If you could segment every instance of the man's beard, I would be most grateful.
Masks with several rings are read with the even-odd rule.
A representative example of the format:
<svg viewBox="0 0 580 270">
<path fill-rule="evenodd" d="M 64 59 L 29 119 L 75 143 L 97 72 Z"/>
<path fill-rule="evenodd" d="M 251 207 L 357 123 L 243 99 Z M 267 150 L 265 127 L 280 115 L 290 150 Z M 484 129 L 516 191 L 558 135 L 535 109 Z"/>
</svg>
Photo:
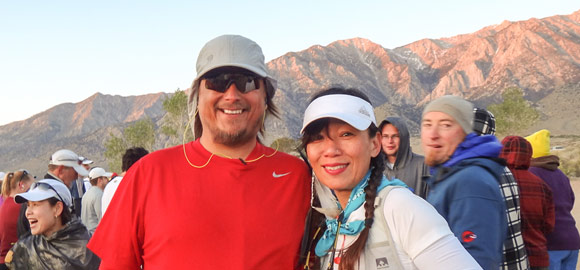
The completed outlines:
<svg viewBox="0 0 580 270">
<path fill-rule="evenodd" d="M 257 119 L 256 123 L 250 124 L 239 130 L 235 132 L 228 132 L 218 129 L 214 130 L 212 134 L 215 134 L 213 138 L 214 142 L 220 144 L 232 147 L 240 145 L 252 140 L 257 137 L 257 133 L 253 129 L 261 124 L 261 119 Z"/>
<path fill-rule="evenodd" d="M 433 153 L 425 153 L 425 164 L 431 167 L 433 167 L 439 165 L 443 163 L 449 159 L 449 157 L 439 158 Z"/>
<path fill-rule="evenodd" d="M 252 139 L 255 135 L 251 134 L 246 128 L 243 129 L 235 133 L 231 133 L 225 132 L 220 130 L 216 132 L 214 137 L 213 139 L 215 143 L 217 143 L 229 146 L 236 146 L 244 143 L 247 142 Z"/>
</svg>

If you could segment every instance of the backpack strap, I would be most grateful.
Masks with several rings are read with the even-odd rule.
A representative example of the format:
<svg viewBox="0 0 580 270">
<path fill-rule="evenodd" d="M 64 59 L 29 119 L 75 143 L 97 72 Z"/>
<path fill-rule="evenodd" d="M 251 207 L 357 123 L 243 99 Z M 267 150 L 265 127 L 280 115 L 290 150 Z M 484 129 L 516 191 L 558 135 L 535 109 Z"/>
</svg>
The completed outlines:
<svg viewBox="0 0 580 270">
<path fill-rule="evenodd" d="M 374 213 L 374 221 L 369 233 L 368 239 L 364 249 L 359 260 L 364 260 L 365 266 L 365 270 L 396 270 L 403 269 L 402 264 L 400 260 L 389 228 L 384 215 L 384 206 L 388 195 L 391 190 L 398 188 L 407 188 L 402 186 L 387 186 L 378 193 L 374 203 L 375 208 Z M 327 265 L 330 259 L 330 255 L 320 258 L 319 265 Z M 305 266 L 304 269 L 310 269 Z"/>
<path fill-rule="evenodd" d="M 389 192 L 397 188 L 406 188 L 402 186 L 388 186 L 381 190 L 375 199 L 374 221 L 369 233 L 369 237 L 366 246 L 362 255 L 365 261 L 365 269 L 381 270 L 384 269 L 403 269 L 402 265 L 395 246 L 391 232 L 385 218 L 384 211 L 384 206 Z"/>
</svg>

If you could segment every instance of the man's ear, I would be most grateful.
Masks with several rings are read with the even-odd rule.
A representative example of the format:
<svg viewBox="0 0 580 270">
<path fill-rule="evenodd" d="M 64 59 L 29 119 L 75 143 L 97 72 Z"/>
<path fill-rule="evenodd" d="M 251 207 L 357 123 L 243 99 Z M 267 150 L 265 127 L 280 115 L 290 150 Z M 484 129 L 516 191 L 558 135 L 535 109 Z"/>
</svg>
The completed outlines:
<svg viewBox="0 0 580 270">
<path fill-rule="evenodd" d="M 54 172 L 55 176 L 60 177 L 60 175 L 64 169 L 65 166 L 63 165 L 58 165 L 55 170 Z"/>
</svg>

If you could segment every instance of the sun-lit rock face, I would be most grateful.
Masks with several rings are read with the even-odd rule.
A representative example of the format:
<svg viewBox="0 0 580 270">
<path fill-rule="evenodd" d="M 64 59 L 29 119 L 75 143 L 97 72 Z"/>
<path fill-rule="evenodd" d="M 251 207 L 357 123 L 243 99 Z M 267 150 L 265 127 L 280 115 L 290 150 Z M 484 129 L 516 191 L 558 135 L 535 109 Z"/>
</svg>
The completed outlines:
<svg viewBox="0 0 580 270">
<path fill-rule="evenodd" d="M 580 101 L 580 10 L 570 15 L 514 22 L 505 21 L 497 25 L 489 26 L 473 33 L 438 39 L 423 39 L 391 50 L 362 37 L 336 41 L 325 46 L 315 45 L 302 51 L 287 53 L 267 63 L 271 75 L 278 80 L 278 88 L 274 101 L 280 111 L 280 119 L 266 118 L 266 136 L 263 141 L 267 144 L 279 137 L 299 137 L 303 113 L 313 93 L 334 86 L 358 88 L 369 96 L 379 118 L 396 114 L 408 120 L 411 132 L 417 134 L 422 107 L 427 101 L 442 95 L 451 94 L 463 96 L 481 106 L 500 100 L 500 94 L 507 87 L 515 86 L 524 89 L 525 95 L 542 113 L 542 123 L 549 126 L 553 133 L 560 129 L 567 134 L 577 134 L 580 129 L 580 110 L 576 109 Z M 111 132 L 118 135 L 124 126 L 148 116 L 158 125 L 163 116 L 162 101 L 167 94 L 163 93 L 126 97 L 97 94 L 81 102 L 61 104 L 28 119 L 0 126 L 0 171 L 22 168 L 45 170 L 48 158 L 56 149 L 69 148 L 104 165 L 104 142 Z"/>
</svg>

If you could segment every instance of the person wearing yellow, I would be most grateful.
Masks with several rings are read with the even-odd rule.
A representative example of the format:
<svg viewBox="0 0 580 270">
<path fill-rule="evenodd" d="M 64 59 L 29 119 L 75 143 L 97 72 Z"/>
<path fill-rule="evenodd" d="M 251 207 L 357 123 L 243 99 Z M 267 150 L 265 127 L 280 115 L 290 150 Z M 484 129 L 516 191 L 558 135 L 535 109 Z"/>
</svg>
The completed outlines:
<svg viewBox="0 0 580 270">
<path fill-rule="evenodd" d="M 565 270 L 572 269 L 576 269 L 576 265 L 578 260 L 578 254 L 580 247 L 580 236 L 575 225 L 575 221 L 571 213 L 575 199 L 573 191 L 571 187 L 569 178 L 558 168 L 560 164 L 559 157 L 555 155 L 550 155 L 550 131 L 543 129 L 525 138 L 532 145 L 533 151 L 530 170 L 529 171 L 536 175 L 548 184 L 552 190 L 555 210 L 555 223 L 554 230 L 546 236 L 550 263 L 549 270 L 561 269 Z"/>
</svg>

